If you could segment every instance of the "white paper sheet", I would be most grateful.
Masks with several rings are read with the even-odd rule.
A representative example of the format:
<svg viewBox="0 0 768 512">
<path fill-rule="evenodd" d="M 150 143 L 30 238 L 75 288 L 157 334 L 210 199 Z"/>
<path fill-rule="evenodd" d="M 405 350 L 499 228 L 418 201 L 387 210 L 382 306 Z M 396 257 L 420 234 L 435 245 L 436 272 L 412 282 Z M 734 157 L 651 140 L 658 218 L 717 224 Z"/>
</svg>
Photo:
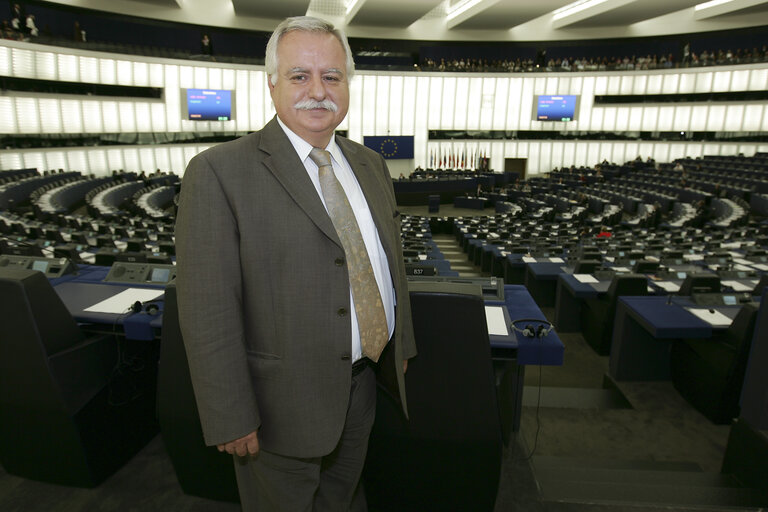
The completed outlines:
<svg viewBox="0 0 768 512">
<path fill-rule="evenodd" d="M 681 286 L 673 282 L 667 281 L 657 281 L 653 284 L 655 284 L 661 288 L 668 292 L 672 292 L 673 293 L 679 291 L 680 287 Z"/>
<path fill-rule="evenodd" d="M 162 296 L 164 292 L 161 290 L 137 288 L 129 288 L 111 297 L 93 305 L 83 311 L 101 313 L 122 314 L 128 312 L 130 308 L 136 301 L 143 302 L 154 300 Z"/>
<path fill-rule="evenodd" d="M 549 258 L 549 261 L 553 263 L 564 263 L 564 261 L 562 258 L 558 257 L 551 257 L 553 258 Z"/>
<path fill-rule="evenodd" d="M 727 327 L 731 325 L 732 321 L 730 318 L 716 310 L 712 309 L 695 308 L 689 307 L 685 310 L 687 310 L 699 318 L 709 323 L 714 327 Z"/>
<path fill-rule="evenodd" d="M 581 283 L 598 283 L 599 281 L 593 275 L 589 274 L 574 274 L 574 278 L 575 278 Z"/>
<path fill-rule="evenodd" d="M 496 335 L 507 336 L 509 333 L 503 313 L 503 306 L 485 306 L 486 319 L 489 335 Z"/>
<path fill-rule="evenodd" d="M 755 286 L 749 286 L 738 281 L 732 280 L 722 280 L 721 284 L 731 288 L 735 291 L 740 292 L 751 291 Z"/>
<path fill-rule="evenodd" d="M 768 271 L 768 265 L 764 264 L 762 264 L 752 263 L 751 266 L 756 269 L 764 271 Z"/>
<path fill-rule="evenodd" d="M 622 266 L 618 266 L 616 267 L 612 267 L 612 271 L 613 270 L 618 273 L 630 273 L 631 271 L 631 269 L 627 267 Z"/>
<path fill-rule="evenodd" d="M 536 258 L 530 257 L 523 257 L 522 260 L 523 262 L 528 263 L 534 263 L 537 261 Z"/>
</svg>

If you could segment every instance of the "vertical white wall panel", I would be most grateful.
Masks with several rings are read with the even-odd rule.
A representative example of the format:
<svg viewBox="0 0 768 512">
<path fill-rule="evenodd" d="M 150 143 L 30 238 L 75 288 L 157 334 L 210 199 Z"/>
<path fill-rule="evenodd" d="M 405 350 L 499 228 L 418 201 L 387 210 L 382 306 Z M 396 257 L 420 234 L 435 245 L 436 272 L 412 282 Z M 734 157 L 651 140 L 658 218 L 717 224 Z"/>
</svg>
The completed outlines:
<svg viewBox="0 0 768 512">
<path fill-rule="evenodd" d="M 87 100 L 82 102 L 83 121 L 84 131 L 98 133 L 103 131 L 103 121 L 101 107 L 101 102 Z"/>
<path fill-rule="evenodd" d="M 47 133 L 59 133 L 64 131 L 61 120 L 60 100 L 49 97 L 44 98 L 40 98 L 38 102 L 38 112 L 40 119 L 41 126 L 40 127 L 42 132 Z"/>
<path fill-rule="evenodd" d="M 23 97 L 16 98 L 16 122 L 20 133 L 38 133 L 40 128 L 38 102 L 37 98 Z"/>
<path fill-rule="evenodd" d="M 412 134 L 416 133 L 415 118 L 418 114 L 417 109 L 416 94 L 417 80 L 415 76 L 408 76 L 403 79 L 402 117 L 401 134 Z"/>
<path fill-rule="evenodd" d="M 657 129 L 659 131 L 669 131 L 673 129 L 674 112 L 675 106 L 660 106 L 659 109 Z"/>
<path fill-rule="evenodd" d="M 100 58 L 99 61 L 99 71 L 100 83 L 107 84 L 115 84 L 117 81 L 116 75 L 117 73 L 117 67 L 115 59 L 104 58 Z"/>
<path fill-rule="evenodd" d="M 456 86 L 457 78 L 453 76 L 443 78 L 443 83 L 442 96 L 443 100 L 441 104 L 442 111 L 439 129 L 454 129 L 454 119 L 456 100 Z"/>
<path fill-rule="evenodd" d="M 12 74 L 12 49 L 4 46 L 0 46 L 0 75 L 11 76 Z"/>
<path fill-rule="evenodd" d="M 662 94 L 663 92 L 662 88 L 664 75 L 657 74 L 653 74 L 648 76 L 645 94 Z"/>
<path fill-rule="evenodd" d="M 515 127 L 515 123 L 511 125 L 510 129 L 526 130 L 531 129 L 535 97 L 533 90 L 534 86 L 534 82 L 533 78 L 525 77 L 522 83 L 522 91 L 519 100 L 519 122 Z"/>
<path fill-rule="evenodd" d="M 724 131 L 741 131 L 743 126 L 745 109 L 743 105 L 728 105 L 726 109 L 726 115 L 724 127 Z"/>
<path fill-rule="evenodd" d="M 441 121 L 443 97 L 442 95 L 443 89 L 443 78 L 439 76 L 429 76 L 429 99 L 428 122 L 428 126 L 429 130 L 440 129 L 442 125 Z"/>
<path fill-rule="evenodd" d="M 723 129 L 725 119 L 726 105 L 713 105 L 709 107 L 709 113 L 707 127 L 709 131 L 719 131 Z"/>
<path fill-rule="evenodd" d="M 732 71 L 719 71 L 714 73 L 713 85 L 712 86 L 712 91 L 717 92 L 726 92 L 730 90 L 730 86 L 732 75 Z"/>
<path fill-rule="evenodd" d="M 149 86 L 149 67 L 148 63 L 142 62 L 133 62 L 133 84 L 131 85 L 146 87 L 144 86 Z"/>
<path fill-rule="evenodd" d="M 695 92 L 696 80 L 696 74 L 692 73 L 682 73 L 680 76 L 679 86 L 678 93 L 682 94 L 691 93 Z"/>
<path fill-rule="evenodd" d="M 377 91 L 377 76 L 362 76 L 358 79 L 362 79 L 362 96 L 363 100 L 361 112 L 363 113 L 362 118 L 362 132 L 363 136 L 368 135 L 376 135 Z"/>
<path fill-rule="evenodd" d="M 122 85 L 134 85 L 133 68 L 133 62 L 124 60 L 118 60 L 116 63 L 116 74 L 117 84 Z"/>
<path fill-rule="evenodd" d="M 374 131 L 369 134 L 374 135 L 386 135 L 390 130 L 389 124 L 391 107 L 391 77 L 380 75 L 376 77 L 376 85 L 372 95 L 370 97 L 371 110 L 366 109 L 363 115 L 369 115 L 375 111 L 375 124 Z"/>
<path fill-rule="evenodd" d="M 117 101 L 106 101 L 102 103 L 102 110 L 103 128 L 106 133 L 117 133 L 121 131 L 120 119 L 120 115 Z"/>
<path fill-rule="evenodd" d="M 79 65 L 80 81 L 91 83 L 100 83 L 100 77 L 99 60 L 95 58 L 81 56 L 79 59 Z"/>
<path fill-rule="evenodd" d="M 35 78 L 47 80 L 57 80 L 57 62 L 55 54 L 51 52 L 37 51 L 35 57 Z"/>
<path fill-rule="evenodd" d="M 695 92 L 699 93 L 712 92 L 712 84 L 713 72 L 701 72 L 696 75 L 696 81 Z"/>
<path fill-rule="evenodd" d="M 121 132 L 137 132 L 134 103 L 125 101 L 118 102 L 118 113 Z"/>
<path fill-rule="evenodd" d="M 646 92 L 648 77 L 647 75 L 634 75 L 632 95 L 633 94 L 637 95 L 641 94 L 645 94 Z"/>
<path fill-rule="evenodd" d="M 74 55 L 57 54 L 57 60 L 58 80 L 65 81 L 75 82 L 79 81 L 79 72 L 78 57 Z"/>
<path fill-rule="evenodd" d="M 480 115 L 484 108 L 483 103 L 487 102 L 486 110 L 493 105 L 492 96 L 488 97 L 483 94 L 485 79 L 477 77 L 471 77 L 468 81 L 466 94 L 465 109 L 464 117 L 466 120 L 465 128 L 471 130 L 478 130 L 480 127 Z M 493 83 L 492 78 L 489 82 Z"/>
<path fill-rule="evenodd" d="M 152 131 L 152 122 L 149 104 L 145 102 L 136 102 L 134 105 L 134 110 L 136 118 L 136 131 L 141 132 L 148 132 Z"/>
<path fill-rule="evenodd" d="M 751 69 L 749 79 L 749 90 L 765 90 L 768 83 L 768 68 L 761 69 Z"/>
<path fill-rule="evenodd" d="M 13 75 L 17 77 L 35 78 L 36 74 L 36 61 L 34 52 L 30 50 L 16 48 L 12 52 L 12 60 L 13 58 L 12 69 Z"/>
<path fill-rule="evenodd" d="M 63 130 L 67 133 L 83 133 L 81 104 L 79 100 L 67 100 L 61 100 L 61 110 Z"/>
</svg>

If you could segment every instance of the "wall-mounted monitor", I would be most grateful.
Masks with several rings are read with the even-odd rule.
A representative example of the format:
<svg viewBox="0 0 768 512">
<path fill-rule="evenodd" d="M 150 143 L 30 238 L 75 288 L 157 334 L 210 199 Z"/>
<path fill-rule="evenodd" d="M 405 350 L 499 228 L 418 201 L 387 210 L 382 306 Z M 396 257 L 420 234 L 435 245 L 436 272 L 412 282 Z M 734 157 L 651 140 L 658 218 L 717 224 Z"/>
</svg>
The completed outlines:
<svg viewBox="0 0 768 512">
<path fill-rule="evenodd" d="M 234 91 L 229 90 L 207 89 L 183 89 L 183 97 L 187 100 L 182 102 L 184 110 L 182 118 L 195 121 L 228 121 L 233 119 L 234 103 Z"/>
<path fill-rule="evenodd" d="M 540 95 L 536 97 L 535 108 L 535 115 L 534 119 L 541 121 L 575 121 L 579 97 L 576 95 Z"/>
</svg>

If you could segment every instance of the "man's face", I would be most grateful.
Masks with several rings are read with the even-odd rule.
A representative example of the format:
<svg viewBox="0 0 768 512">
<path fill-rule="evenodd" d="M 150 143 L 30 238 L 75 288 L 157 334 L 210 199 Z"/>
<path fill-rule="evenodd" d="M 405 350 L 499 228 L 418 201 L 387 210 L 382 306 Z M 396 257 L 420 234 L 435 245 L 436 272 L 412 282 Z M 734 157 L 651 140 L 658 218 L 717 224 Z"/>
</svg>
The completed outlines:
<svg viewBox="0 0 768 512">
<path fill-rule="evenodd" d="M 346 61 L 343 47 L 336 37 L 331 34 L 300 31 L 296 30 L 284 34 L 279 43 L 277 50 L 278 57 L 277 84 L 268 82 L 272 99 L 280 119 L 295 133 L 314 146 L 324 148 L 329 142 L 334 130 L 344 118 L 348 110 L 349 100 L 348 78 L 346 74 Z M 333 112 L 332 103 L 337 107 Z"/>
</svg>

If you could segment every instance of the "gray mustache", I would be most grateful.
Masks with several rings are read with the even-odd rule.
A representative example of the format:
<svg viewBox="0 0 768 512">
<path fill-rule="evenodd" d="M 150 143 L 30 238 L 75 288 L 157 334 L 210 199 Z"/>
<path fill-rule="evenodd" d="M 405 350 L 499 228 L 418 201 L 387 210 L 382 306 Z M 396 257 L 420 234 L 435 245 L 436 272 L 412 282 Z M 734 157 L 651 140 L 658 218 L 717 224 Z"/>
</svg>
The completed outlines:
<svg viewBox="0 0 768 512">
<path fill-rule="evenodd" d="M 300 110 L 309 110 L 321 108 L 329 111 L 334 113 L 338 111 L 338 107 L 332 100 L 327 99 L 322 101 L 308 100 L 303 100 L 295 104 L 293 108 Z"/>
</svg>

